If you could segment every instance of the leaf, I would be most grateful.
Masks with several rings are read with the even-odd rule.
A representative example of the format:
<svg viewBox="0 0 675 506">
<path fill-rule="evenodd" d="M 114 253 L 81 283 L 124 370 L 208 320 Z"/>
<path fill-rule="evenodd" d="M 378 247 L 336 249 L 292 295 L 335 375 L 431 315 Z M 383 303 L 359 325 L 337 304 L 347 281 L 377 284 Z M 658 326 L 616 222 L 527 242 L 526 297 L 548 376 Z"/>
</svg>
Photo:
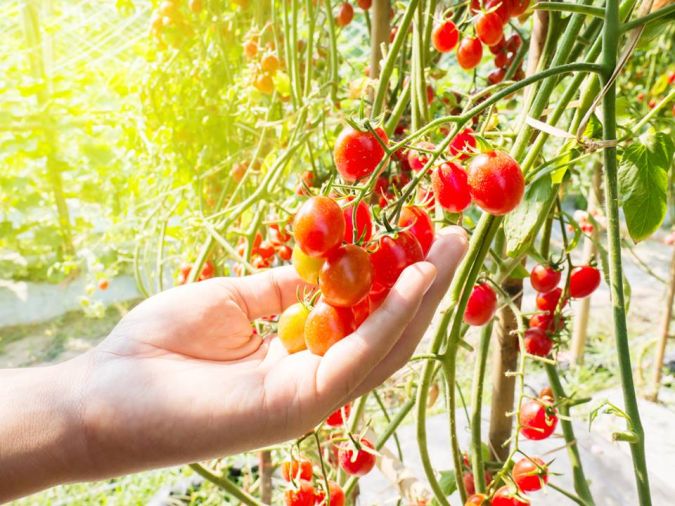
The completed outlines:
<svg viewBox="0 0 675 506">
<path fill-rule="evenodd" d="M 457 482 L 454 470 L 443 470 L 438 473 L 440 474 L 439 483 L 444 494 L 447 496 L 451 495 L 457 488 Z M 439 502 L 434 498 L 431 503 L 432 506 L 439 506 Z"/>
<path fill-rule="evenodd" d="M 666 134 L 658 133 L 644 143 L 637 142 L 629 146 L 624 150 L 618 173 L 619 189 L 627 227 L 631 238 L 636 242 L 641 241 L 653 234 L 660 226 L 665 218 L 667 210 L 668 171 L 672 163 L 674 147 L 672 139 Z"/>
<path fill-rule="evenodd" d="M 512 212 L 506 216 L 504 223 L 504 229 L 507 241 L 507 255 L 515 257 L 525 252 L 540 229 L 546 217 L 543 210 L 548 207 L 554 195 L 551 177 L 547 175 L 530 184 L 527 188 L 523 199 L 518 207 Z"/>
</svg>

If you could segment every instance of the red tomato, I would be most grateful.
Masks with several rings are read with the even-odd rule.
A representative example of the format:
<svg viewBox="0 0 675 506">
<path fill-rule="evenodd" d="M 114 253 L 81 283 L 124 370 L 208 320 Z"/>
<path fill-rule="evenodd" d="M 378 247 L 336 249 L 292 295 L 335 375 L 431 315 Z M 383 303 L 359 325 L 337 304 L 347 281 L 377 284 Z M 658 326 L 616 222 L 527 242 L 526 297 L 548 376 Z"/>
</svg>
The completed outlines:
<svg viewBox="0 0 675 506">
<path fill-rule="evenodd" d="M 537 264 L 532 270 L 530 274 L 530 281 L 532 286 L 536 291 L 544 293 L 551 291 L 556 288 L 561 279 L 561 271 L 556 269 L 549 265 L 545 265 Z"/>
<path fill-rule="evenodd" d="M 332 413 L 328 416 L 325 423 L 330 427 L 339 427 L 344 425 L 345 421 L 349 418 L 351 411 L 351 403 L 348 403 L 343 406 Z"/>
<path fill-rule="evenodd" d="M 278 326 L 278 337 L 287 351 L 292 354 L 305 349 L 306 347 L 304 335 L 305 324 L 310 311 L 304 304 L 298 302 L 290 306 L 284 310 L 279 319 Z"/>
<path fill-rule="evenodd" d="M 474 476 L 472 472 L 465 472 L 463 475 L 463 480 L 466 492 L 468 496 L 474 495 L 476 491 L 475 488 L 475 481 Z M 485 470 L 484 475 L 486 484 L 489 485 L 492 481 L 492 476 L 490 472 L 486 471 Z"/>
<path fill-rule="evenodd" d="M 345 494 L 342 488 L 335 482 L 330 479 L 328 483 L 329 487 L 330 506 L 344 506 L 346 503 L 346 499 Z M 317 504 L 321 505 L 328 503 L 323 501 L 325 501 L 325 492 L 322 490 L 317 492 Z"/>
<path fill-rule="evenodd" d="M 487 77 L 489 84 L 493 84 L 492 85 L 500 83 L 503 79 L 505 75 L 506 71 L 502 68 L 498 68 L 491 72 Z"/>
<path fill-rule="evenodd" d="M 377 249 L 371 255 L 371 261 L 373 265 L 373 277 L 374 285 L 386 288 L 392 287 L 403 270 L 408 266 L 416 262 L 422 261 L 424 258 L 421 246 L 419 242 L 411 232 L 407 231 L 402 231 L 396 236 L 384 236 L 380 238 Z"/>
<path fill-rule="evenodd" d="M 555 311 L 558 306 L 560 298 L 562 294 L 562 288 L 556 288 L 550 292 L 544 293 L 538 293 L 536 299 L 536 305 L 539 310 L 547 312 L 552 315 Z M 564 306 L 565 302 L 561 305 Z"/>
<path fill-rule="evenodd" d="M 553 346 L 553 341 L 547 336 L 545 331 L 540 328 L 534 327 L 526 330 L 523 339 L 525 350 L 528 353 L 532 355 L 543 357 L 547 356 L 550 352 Z"/>
<path fill-rule="evenodd" d="M 511 16 L 516 17 L 520 16 L 526 11 L 529 6 L 530 0 L 512 0 L 511 11 Z"/>
<path fill-rule="evenodd" d="M 537 313 L 530 317 L 528 324 L 530 328 L 537 328 L 542 330 L 547 331 L 551 330 L 554 322 L 554 316 L 547 312 L 545 313 Z"/>
<path fill-rule="evenodd" d="M 332 306 L 321 300 L 320 300 L 309 313 L 305 326 L 305 340 L 307 347 L 312 353 L 322 356 L 326 353 L 331 346 L 349 334 L 353 331 L 353 316 L 351 310 L 346 308 L 337 308 Z"/>
<path fill-rule="evenodd" d="M 474 287 L 468 301 L 463 318 L 465 323 L 474 326 L 481 326 L 487 323 L 493 317 L 497 307 L 497 297 L 493 289 L 486 283 L 480 283 Z"/>
<path fill-rule="evenodd" d="M 373 223 L 371 212 L 365 201 L 361 200 L 356 208 L 356 217 L 357 241 L 361 242 L 365 242 L 369 241 L 372 235 Z M 350 203 L 343 209 L 343 213 L 346 226 L 345 228 L 344 241 L 348 243 L 354 243 L 354 229 L 353 225 L 354 205 Z"/>
<path fill-rule="evenodd" d="M 511 472 L 513 480 L 520 490 L 524 492 L 530 492 L 540 490 L 548 481 L 548 474 L 547 467 L 544 461 L 538 457 L 522 458 L 517 462 Z"/>
<path fill-rule="evenodd" d="M 256 250 L 251 253 L 260 255 L 263 259 L 269 259 L 274 256 L 275 252 L 275 248 L 271 241 L 264 240 Z"/>
<path fill-rule="evenodd" d="M 291 460 L 282 462 L 281 469 L 282 478 L 287 482 L 301 480 L 311 480 L 313 475 L 312 462 L 306 459 L 301 459 L 299 460 Z"/>
<path fill-rule="evenodd" d="M 522 45 L 522 38 L 516 33 L 515 33 L 509 37 L 505 44 L 506 50 L 511 53 L 516 53 Z"/>
<path fill-rule="evenodd" d="M 338 27 L 342 27 L 346 26 L 351 23 L 353 18 L 354 14 L 353 8 L 349 2 L 345 1 L 339 6 L 338 13 L 335 19 Z"/>
<path fill-rule="evenodd" d="M 281 260 L 287 261 L 291 260 L 292 256 L 292 250 L 289 246 L 285 245 L 281 245 L 283 246 L 280 246 L 277 252 L 278 256 Z"/>
<path fill-rule="evenodd" d="M 520 433 L 526 438 L 532 440 L 540 440 L 548 438 L 554 431 L 558 421 L 557 412 L 550 399 L 528 399 L 521 404 L 519 415 Z"/>
<path fill-rule="evenodd" d="M 459 156 L 459 160 L 467 160 L 474 151 L 477 145 L 473 130 L 470 128 L 466 128 L 454 137 L 449 146 L 449 151 L 451 156 Z"/>
<path fill-rule="evenodd" d="M 365 10 L 369 10 L 372 5 L 372 0 L 357 0 L 357 4 L 361 9 Z M 332 500 L 331 503 L 332 505 Z"/>
<path fill-rule="evenodd" d="M 350 127 L 346 127 L 339 136 L 334 147 L 334 159 L 337 169 L 341 176 L 346 182 L 351 183 L 364 178 L 370 176 L 384 157 L 385 151 L 372 133 L 355 130 Z M 374 130 L 384 144 L 388 143 L 387 135 L 380 127 Z"/>
<path fill-rule="evenodd" d="M 491 11 L 499 16 L 500 21 L 501 20 L 502 24 L 506 24 L 511 16 L 512 6 L 512 0 L 486 0 L 485 3 L 485 11 Z"/>
<path fill-rule="evenodd" d="M 298 486 L 298 488 L 290 488 L 286 490 L 284 494 L 286 506 L 314 506 L 316 502 L 316 492 L 314 487 L 309 481 L 301 481 Z"/>
<path fill-rule="evenodd" d="M 453 213 L 462 213 L 471 203 L 470 189 L 468 183 L 468 177 L 465 171 L 452 162 L 442 164 L 432 173 L 431 177 L 434 194 L 442 207 Z"/>
<path fill-rule="evenodd" d="M 487 496 L 484 494 L 474 494 L 469 496 L 466 501 L 464 506 L 479 506 L 488 505 L 489 503 Z"/>
<path fill-rule="evenodd" d="M 471 191 L 471 195 L 475 203 L 485 211 L 496 216 L 504 215 L 517 207 L 524 194 L 525 181 L 520 166 L 514 159 L 504 152 L 494 150 L 479 155 L 473 158 L 468 169 L 468 181 Z"/>
<path fill-rule="evenodd" d="M 481 62 L 483 51 L 481 41 L 477 38 L 466 37 L 461 40 L 457 49 L 457 60 L 459 64 L 463 69 L 468 70 L 475 68 Z"/>
<path fill-rule="evenodd" d="M 497 45 L 503 38 L 503 28 L 504 22 L 497 12 L 489 12 L 479 15 L 475 23 L 475 29 L 479 39 L 482 42 L 488 46 Z"/>
<path fill-rule="evenodd" d="M 600 284 L 601 280 L 601 276 L 599 270 L 590 266 L 580 266 L 574 268 L 571 272 L 570 276 L 569 293 L 572 298 L 583 298 L 588 296 L 596 290 Z"/>
<path fill-rule="evenodd" d="M 432 33 L 432 42 L 436 50 L 440 52 L 445 53 L 452 51 L 457 44 L 459 39 L 459 33 L 456 26 L 452 21 L 446 20 L 435 28 Z"/>
<path fill-rule="evenodd" d="M 379 286 L 377 288 L 370 292 L 368 299 L 370 304 L 370 311 L 371 313 L 378 309 L 384 301 L 389 293 L 390 289 Z"/>
<path fill-rule="evenodd" d="M 510 59 L 507 53 L 505 52 L 501 52 L 497 54 L 496 53 L 494 62 L 496 67 L 505 71 L 506 67 L 509 65 L 509 61 Z"/>
<path fill-rule="evenodd" d="M 355 328 L 359 327 L 371 313 L 371 309 L 370 296 L 364 298 L 352 307 L 353 319 Z"/>
<path fill-rule="evenodd" d="M 428 213 L 418 206 L 404 206 L 401 212 L 398 223 L 399 226 L 405 228 L 416 237 L 422 249 L 423 257 L 426 257 L 430 249 L 434 239 L 434 226 L 431 218 Z"/>
<path fill-rule="evenodd" d="M 98 286 L 99 290 L 104 291 L 108 289 L 109 287 L 109 281 L 106 279 L 102 279 L 98 282 Z"/>
<path fill-rule="evenodd" d="M 549 386 L 545 386 L 547 387 L 542 388 L 539 393 L 538 396 L 543 399 L 549 398 L 552 401 L 554 398 L 554 394 L 552 388 Z"/>
<path fill-rule="evenodd" d="M 340 447 L 338 457 L 340 467 L 349 475 L 359 476 L 363 476 L 370 472 L 375 465 L 376 461 L 376 457 L 373 453 L 367 452 L 364 448 L 374 449 L 373 445 L 366 439 L 362 438 L 359 443 L 362 449 L 356 450 L 350 444 L 346 444 Z"/>
<path fill-rule="evenodd" d="M 373 280 L 373 274 L 369 254 L 361 247 L 351 244 L 347 244 L 331 251 L 327 256 L 319 276 L 319 287 L 326 302 L 331 305 L 337 307 L 349 308 L 367 296 L 371 288 Z"/>
<path fill-rule="evenodd" d="M 323 256 L 341 243 L 344 238 L 345 222 L 342 211 L 339 206 L 333 199 L 323 196 L 315 196 L 307 200 L 296 214 L 293 225 L 293 231 L 296 242 L 305 254 L 312 256 Z"/>
<path fill-rule="evenodd" d="M 491 506 L 527 506 L 531 504 L 529 500 L 518 496 L 516 491 L 511 490 L 509 486 L 504 486 L 496 491 L 491 501 Z"/>
<path fill-rule="evenodd" d="M 423 151 L 418 151 L 414 149 L 410 149 L 407 157 L 410 168 L 415 171 L 421 171 L 427 163 L 431 155 Z M 431 151 L 435 150 L 435 145 L 429 142 L 421 142 L 416 145 L 420 148 L 426 151 Z"/>
</svg>

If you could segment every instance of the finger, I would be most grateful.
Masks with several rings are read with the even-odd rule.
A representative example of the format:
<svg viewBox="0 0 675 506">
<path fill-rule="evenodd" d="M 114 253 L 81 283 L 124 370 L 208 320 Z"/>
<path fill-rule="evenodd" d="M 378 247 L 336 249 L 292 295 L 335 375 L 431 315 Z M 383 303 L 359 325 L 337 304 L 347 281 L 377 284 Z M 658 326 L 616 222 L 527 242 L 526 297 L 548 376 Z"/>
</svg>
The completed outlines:
<svg viewBox="0 0 675 506">
<path fill-rule="evenodd" d="M 405 269 L 381 306 L 353 333 L 333 345 L 321 360 L 316 373 L 316 395 L 328 402 L 337 403 L 348 396 L 355 388 L 361 384 L 371 371 L 392 348 L 416 313 L 425 293 L 431 285 L 436 274 L 436 266 L 427 262 L 419 262 Z"/>
</svg>

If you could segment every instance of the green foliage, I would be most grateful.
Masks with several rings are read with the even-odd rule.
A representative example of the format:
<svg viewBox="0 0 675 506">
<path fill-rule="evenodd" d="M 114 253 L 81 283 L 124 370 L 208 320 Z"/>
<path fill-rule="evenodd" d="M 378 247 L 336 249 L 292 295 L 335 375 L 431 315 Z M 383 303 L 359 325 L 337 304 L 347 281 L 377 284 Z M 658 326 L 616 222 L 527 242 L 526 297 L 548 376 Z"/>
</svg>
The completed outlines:
<svg viewBox="0 0 675 506">
<path fill-rule="evenodd" d="M 507 255 L 514 257 L 519 256 L 528 249 L 546 219 L 546 214 L 541 211 L 545 208 L 550 207 L 551 199 L 555 196 L 554 189 L 550 176 L 547 175 L 538 179 L 526 187 L 525 195 L 519 206 L 512 212 L 507 215 L 504 222 L 504 228 L 507 240 Z"/>
</svg>

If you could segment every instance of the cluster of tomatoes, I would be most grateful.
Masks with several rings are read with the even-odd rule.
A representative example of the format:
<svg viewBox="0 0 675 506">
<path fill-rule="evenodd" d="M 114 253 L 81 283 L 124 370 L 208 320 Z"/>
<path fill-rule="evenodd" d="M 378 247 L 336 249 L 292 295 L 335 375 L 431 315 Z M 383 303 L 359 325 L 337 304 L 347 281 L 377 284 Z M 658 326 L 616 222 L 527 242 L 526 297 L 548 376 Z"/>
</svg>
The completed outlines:
<svg viewBox="0 0 675 506">
<path fill-rule="evenodd" d="M 204 264 L 201 271 L 197 281 L 202 281 L 214 277 L 215 273 L 215 265 L 211 260 L 207 260 Z M 183 285 L 187 283 L 193 267 L 192 264 L 185 264 L 180 267 L 178 278 L 178 284 Z"/>
<path fill-rule="evenodd" d="M 337 13 L 335 17 L 335 22 L 338 27 L 344 27 L 350 24 L 353 19 L 354 15 L 354 10 L 352 5 L 348 1 L 344 1 L 339 5 Z M 357 5 L 364 10 L 369 10 L 372 5 L 372 0 L 356 0 Z"/>
<path fill-rule="evenodd" d="M 263 235 L 258 231 L 255 235 L 251 245 L 250 258 L 250 263 L 254 268 L 259 269 L 270 268 L 273 264 L 275 259 L 278 258 L 280 262 L 286 262 L 290 260 L 292 255 L 292 249 L 288 244 L 291 238 L 291 236 L 284 224 L 273 223 L 268 226 L 267 238 L 263 239 Z M 237 252 L 241 258 L 246 258 L 246 241 L 242 240 L 237 247 Z M 243 270 L 240 264 L 234 266 L 236 274 L 243 275 Z"/>
<path fill-rule="evenodd" d="M 164 0 L 158 6 L 151 16 L 150 25 L 150 34 L 158 40 L 166 40 L 171 43 L 177 42 L 178 38 L 171 36 L 175 34 L 180 34 L 188 36 L 192 33 L 191 25 L 188 21 L 186 15 L 189 11 L 194 14 L 199 14 L 203 8 L 203 0 L 189 0 L 186 5 L 187 11 L 179 0 Z"/>
<path fill-rule="evenodd" d="M 264 50 L 260 50 L 260 38 L 258 33 L 249 33 L 243 44 L 243 49 L 245 57 L 252 62 L 252 66 L 253 86 L 263 94 L 270 95 L 274 92 L 275 87 L 274 76 L 281 67 L 281 62 L 274 49 L 273 44 L 269 43 Z"/>
</svg>

